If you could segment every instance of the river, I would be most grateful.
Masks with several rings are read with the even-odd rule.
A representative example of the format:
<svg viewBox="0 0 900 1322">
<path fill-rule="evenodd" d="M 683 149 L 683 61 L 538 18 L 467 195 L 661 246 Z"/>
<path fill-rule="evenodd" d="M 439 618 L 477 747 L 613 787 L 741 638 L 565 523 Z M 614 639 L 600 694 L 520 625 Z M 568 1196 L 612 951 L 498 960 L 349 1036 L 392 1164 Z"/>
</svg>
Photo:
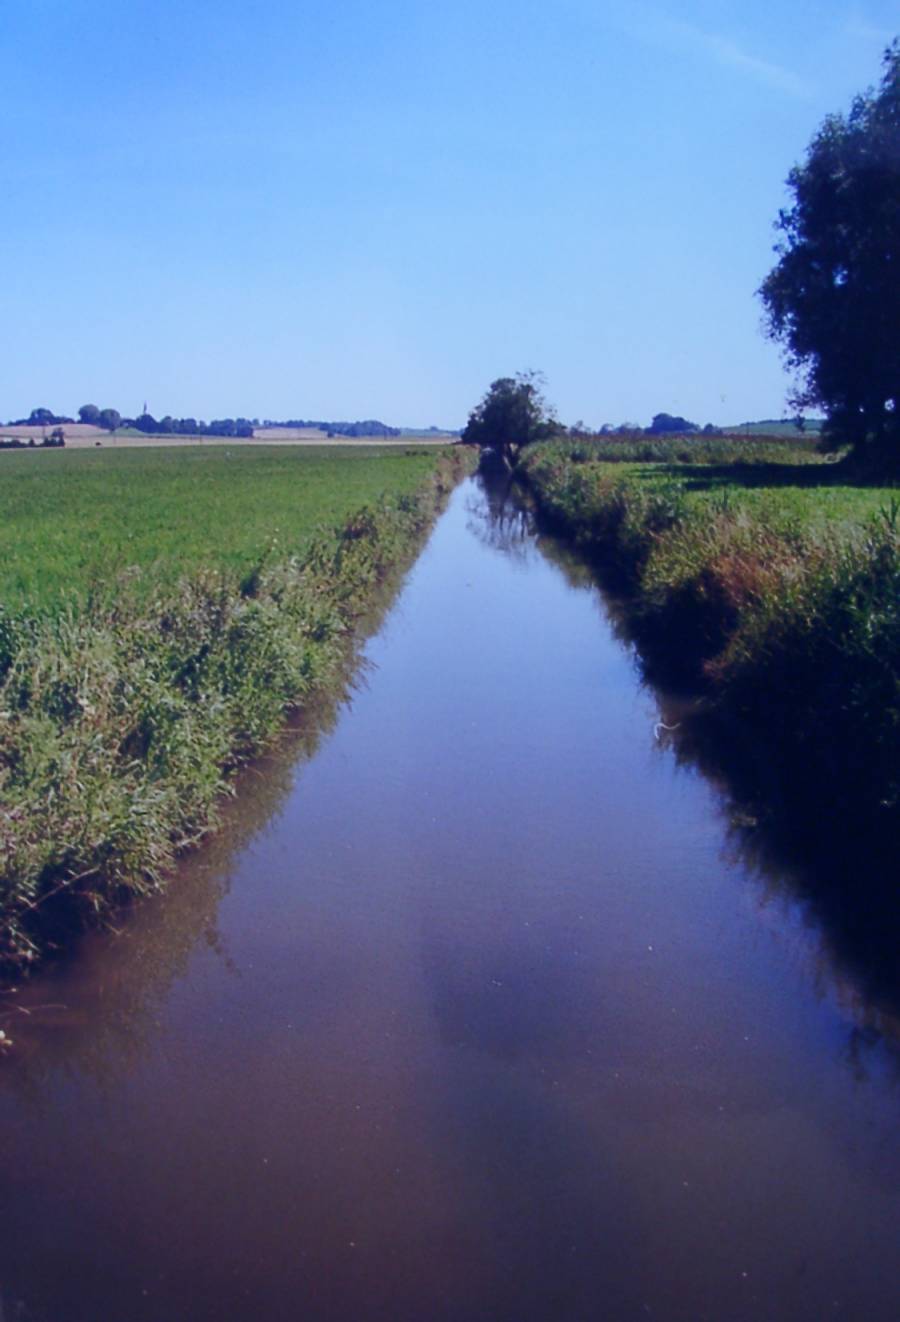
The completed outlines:
<svg viewBox="0 0 900 1322">
<path fill-rule="evenodd" d="M 90 936 L 76 958 L 0 1001 L 0 1021 L 17 1044 L 0 1065 L 0 1318 L 10 1322 L 509 1322 L 894 1320 L 900 1313 L 900 1080 L 896 1021 L 844 959 L 800 888 L 736 827 L 727 793 L 684 757 L 658 722 L 673 709 L 646 685 L 600 591 L 555 542 L 537 538 L 516 513 L 498 521 L 474 478 L 459 486 L 388 616 L 366 647 L 366 674 L 325 730 L 300 729 L 244 775 L 221 834 L 185 861 L 170 894 L 123 915 L 120 933 Z"/>
</svg>

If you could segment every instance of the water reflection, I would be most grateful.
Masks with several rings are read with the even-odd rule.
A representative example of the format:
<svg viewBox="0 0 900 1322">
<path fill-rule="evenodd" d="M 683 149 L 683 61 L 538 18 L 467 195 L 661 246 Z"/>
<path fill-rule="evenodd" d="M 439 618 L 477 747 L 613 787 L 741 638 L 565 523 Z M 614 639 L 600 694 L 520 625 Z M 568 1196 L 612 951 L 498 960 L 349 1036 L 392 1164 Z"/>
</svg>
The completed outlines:
<svg viewBox="0 0 900 1322">
<path fill-rule="evenodd" d="M 757 880 L 760 905 L 779 903 L 783 917 L 806 927 L 812 948 L 810 976 L 822 995 L 830 995 L 850 1022 L 846 1059 L 856 1078 L 863 1079 L 876 1058 L 888 1057 L 890 1071 L 900 1078 L 900 888 L 897 884 L 896 842 L 871 829 L 842 838 L 833 828 L 819 831 L 798 825 L 798 816 L 784 810 L 797 807 L 797 786 L 787 795 L 776 768 L 769 765 L 751 733 L 727 730 L 710 718 L 702 701 L 687 693 L 668 690 L 660 684 L 661 671 L 638 652 L 615 574 L 577 554 L 570 545 L 544 529 L 520 489 L 490 469 L 481 476 L 485 496 L 472 525 L 484 544 L 525 558 L 533 546 L 562 573 L 570 587 L 590 593 L 617 638 L 630 649 L 646 685 L 659 706 L 659 723 L 651 733 L 661 753 L 668 750 L 685 772 L 700 772 L 715 789 L 725 833 L 722 857 Z M 815 810 L 799 814 L 799 822 L 815 820 Z"/>
<path fill-rule="evenodd" d="M 347 642 L 342 672 L 331 689 L 291 715 L 270 750 L 238 771 L 214 832 L 179 861 L 166 892 L 135 903 L 121 912 L 105 931 L 83 933 L 68 956 L 20 984 L 0 988 L 0 1026 L 14 1045 L 0 1054 L 0 1077 L 5 1085 L 40 1111 L 47 1084 L 59 1071 L 84 1076 L 107 1088 L 122 1080 L 146 1057 L 158 1035 L 164 1004 L 192 961 L 206 954 L 237 980 L 243 975 L 218 927 L 219 908 L 230 888 L 235 862 L 274 821 L 297 784 L 298 774 L 333 730 L 341 713 L 366 684 L 370 666 L 364 654 L 365 642 L 383 625 L 417 551 L 397 566 L 374 593 L 370 607 Z"/>
</svg>

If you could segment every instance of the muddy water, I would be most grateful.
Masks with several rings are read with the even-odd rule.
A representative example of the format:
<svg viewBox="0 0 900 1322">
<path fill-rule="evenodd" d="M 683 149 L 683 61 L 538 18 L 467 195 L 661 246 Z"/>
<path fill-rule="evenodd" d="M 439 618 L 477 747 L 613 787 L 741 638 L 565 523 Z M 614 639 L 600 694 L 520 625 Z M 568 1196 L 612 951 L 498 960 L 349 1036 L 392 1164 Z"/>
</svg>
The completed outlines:
<svg viewBox="0 0 900 1322">
<path fill-rule="evenodd" d="M 235 1319 L 425 1322 L 565 1322 L 569 1319 L 894 1319 L 899 1315 L 900 1077 L 890 1010 L 871 999 L 785 875 L 766 871 L 729 830 L 721 793 L 660 741 L 658 706 L 611 627 L 600 595 L 551 545 L 492 522 L 472 481 L 459 489 L 389 618 L 368 647 L 370 675 L 310 757 L 296 742 L 246 776 L 224 835 L 190 862 L 170 896 L 129 916 L 119 937 L 90 940 L 74 965 L 4 1000 L 0 1013 L 18 1045 L 0 1070 L 0 1313 L 6 1322 L 230 1322 Z"/>
</svg>

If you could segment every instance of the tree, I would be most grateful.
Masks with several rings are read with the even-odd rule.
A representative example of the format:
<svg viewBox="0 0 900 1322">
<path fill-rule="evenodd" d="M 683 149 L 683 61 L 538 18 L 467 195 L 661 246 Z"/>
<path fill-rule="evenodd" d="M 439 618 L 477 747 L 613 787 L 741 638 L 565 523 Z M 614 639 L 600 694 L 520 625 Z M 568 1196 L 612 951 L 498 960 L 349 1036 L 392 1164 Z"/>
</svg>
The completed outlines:
<svg viewBox="0 0 900 1322">
<path fill-rule="evenodd" d="M 78 415 L 81 423 L 95 426 L 99 425 L 100 411 L 96 405 L 92 404 L 85 404 L 79 408 Z"/>
<path fill-rule="evenodd" d="M 787 183 L 793 194 L 793 205 L 780 213 L 776 226 L 783 236 L 775 249 L 780 259 L 759 290 L 766 309 L 768 336 L 784 343 L 787 362 L 799 375 L 799 386 L 792 400 L 798 407 L 823 406 L 827 415 L 825 438 L 833 445 L 849 442 L 858 450 L 874 451 L 896 463 L 900 453 L 900 45 L 896 40 L 884 55 L 884 73 L 880 87 L 855 99 L 848 115 L 828 116 L 810 144 L 805 162 L 792 168 Z"/>
<path fill-rule="evenodd" d="M 697 424 L 688 420 L 680 415 L 673 415 L 663 412 L 653 416 L 651 423 L 647 430 L 648 434 L 679 433 L 697 432 L 698 428 Z"/>
<path fill-rule="evenodd" d="M 481 401 L 471 413 L 462 435 L 463 442 L 496 451 L 508 467 L 513 467 L 523 446 L 551 437 L 558 428 L 556 420 L 542 393 L 543 379 L 539 373 L 530 371 L 495 380 Z"/>
<path fill-rule="evenodd" d="M 112 408 L 106 408 L 100 411 L 98 419 L 98 425 L 111 432 L 115 432 L 121 423 L 121 416 L 117 410 Z"/>
</svg>

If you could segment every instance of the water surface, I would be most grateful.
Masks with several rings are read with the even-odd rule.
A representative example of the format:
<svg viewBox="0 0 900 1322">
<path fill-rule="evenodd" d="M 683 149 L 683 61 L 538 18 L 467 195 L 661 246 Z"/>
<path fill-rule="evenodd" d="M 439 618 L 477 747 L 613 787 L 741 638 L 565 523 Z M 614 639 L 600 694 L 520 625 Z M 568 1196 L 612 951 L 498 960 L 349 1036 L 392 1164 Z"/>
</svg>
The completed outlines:
<svg viewBox="0 0 900 1322">
<path fill-rule="evenodd" d="M 223 835 L 187 863 L 169 896 L 126 915 L 120 935 L 92 938 L 71 964 L 3 1001 L 17 1048 L 0 1070 L 0 1316 L 28 1322 L 221 1322 L 249 1318 L 278 1322 L 560 1322 L 605 1319 L 895 1319 L 899 1314 L 896 1230 L 900 1209 L 897 1032 L 889 1007 L 865 993 L 785 874 L 753 857 L 730 828 L 722 792 L 661 742 L 660 709 L 612 627 L 601 594 L 552 542 L 540 545 L 515 517 L 499 525 L 474 481 L 459 488 L 387 621 L 368 645 L 368 676 L 310 757 L 291 741 L 247 774 Z"/>
</svg>

